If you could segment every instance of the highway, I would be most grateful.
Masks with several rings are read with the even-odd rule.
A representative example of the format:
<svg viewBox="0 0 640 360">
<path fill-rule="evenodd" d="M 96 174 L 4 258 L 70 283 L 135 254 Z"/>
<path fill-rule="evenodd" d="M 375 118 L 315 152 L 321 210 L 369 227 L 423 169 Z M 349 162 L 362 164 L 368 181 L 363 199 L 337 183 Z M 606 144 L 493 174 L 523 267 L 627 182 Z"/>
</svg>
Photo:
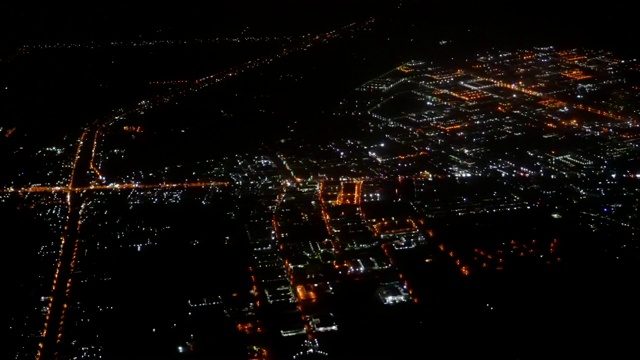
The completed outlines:
<svg viewBox="0 0 640 360">
<path fill-rule="evenodd" d="M 70 190 L 76 188 L 88 187 L 93 180 L 92 173 L 80 169 L 89 169 L 92 156 L 92 149 L 85 140 L 92 137 L 97 129 L 91 128 L 84 131 L 79 140 L 69 185 L 67 189 L 67 201 L 68 209 L 64 228 L 62 234 L 60 251 L 55 273 L 43 332 L 37 355 L 37 359 L 45 360 L 50 359 L 59 359 L 63 349 L 66 344 L 63 337 L 65 322 L 65 318 L 69 302 L 73 279 L 72 278 L 78 258 L 79 237 L 81 224 L 81 209 L 83 205 L 83 193 Z"/>
</svg>

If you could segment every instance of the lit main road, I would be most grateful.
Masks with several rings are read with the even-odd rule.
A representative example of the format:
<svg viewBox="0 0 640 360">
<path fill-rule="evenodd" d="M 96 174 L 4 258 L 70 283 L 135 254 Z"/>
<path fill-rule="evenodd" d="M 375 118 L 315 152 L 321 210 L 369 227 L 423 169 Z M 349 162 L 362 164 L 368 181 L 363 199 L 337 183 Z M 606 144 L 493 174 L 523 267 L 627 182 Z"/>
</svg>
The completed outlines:
<svg viewBox="0 0 640 360">
<path fill-rule="evenodd" d="M 79 192 L 83 192 L 95 190 L 105 190 L 148 189 L 190 188 L 202 188 L 226 186 L 230 184 L 229 182 L 217 181 L 213 181 L 209 182 L 195 182 L 173 183 L 140 184 L 138 183 L 118 183 L 91 185 L 75 187 L 62 187 L 58 186 L 54 187 L 37 186 L 13 189 L 13 188 L 0 190 L 0 192 L 6 193 L 13 192 L 21 194 L 30 193 L 36 193 Z"/>
<path fill-rule="evenodd" d="M 94 135 L 95 129 L 89 128 L 80 137 L 74 161 L 69 185 L 66 189 L 67 193 L 67 204 L 68 210 L 64 228 L 62 232 L 60 252 L 56 268 L 43 331 L 36 358 L 44 360 L 61 358 L 60 354 L 64 352 L 64 343 L 63 334 L 66 312 L 68 307 L 72 281 L 71 275 L 74 271 L 77 261 L 81 220 L 81 209 L 83 205 L 83 197 L 82 193 L 68 190 L 75 188 L 89 186 L 92 179 L 91 173 L 82 169 L 88 169 L 91 161 L 91 150 L 86 140 Z"/>
</svg>

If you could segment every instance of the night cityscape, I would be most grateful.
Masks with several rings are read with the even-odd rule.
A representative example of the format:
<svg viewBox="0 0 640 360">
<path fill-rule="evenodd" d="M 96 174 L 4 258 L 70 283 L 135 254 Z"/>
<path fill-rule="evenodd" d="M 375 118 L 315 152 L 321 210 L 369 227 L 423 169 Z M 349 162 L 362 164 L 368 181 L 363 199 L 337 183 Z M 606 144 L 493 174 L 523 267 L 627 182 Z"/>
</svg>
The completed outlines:
<svg viewBox="0 0 640 360">
<path fill-rule="evenodd" d="M 469 4 L 408 0 L 370 1 L 356 0 L 339 2 L 255 1 L 154 1 L 77 4 L 20 4 L 5 6 L 0 47 L 0 210 L 5 248 L 3 321 L 8 332 L 0 359 L 24 360 L 228 359 L 233 360 L 326 359 L 519 359 L 638 358 L 640 351 L 640 69 L 636 15 L 622 2 L 601 3 L 596 9 L 580 3 L 498 1 Z"/>
</svg>

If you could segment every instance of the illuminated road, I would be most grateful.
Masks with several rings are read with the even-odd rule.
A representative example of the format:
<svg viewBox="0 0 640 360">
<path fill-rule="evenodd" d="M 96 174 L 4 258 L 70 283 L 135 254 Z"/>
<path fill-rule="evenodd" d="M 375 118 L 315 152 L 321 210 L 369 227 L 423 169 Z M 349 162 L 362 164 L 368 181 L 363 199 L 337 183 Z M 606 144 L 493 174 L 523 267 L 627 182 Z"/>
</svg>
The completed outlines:
<svg viewBox="0 0 640 360">
<path fill-rule="evenodd" d="M 174 183 L 141 184 L 137 183 L 115 183 L 106 185 L 102 184 L 98 185 L 92 185 L 71 187 L 51 187 L 37 186 L 14 189 L 2 189 L 0 191 L 5 193 L 12 192 L 23 194 L 26 193 L 48 193 L 65 192 L 69 193 L 90 191 L 95 190 L 115 190 L 138 189 L 157 189 L 180 188 L 192 188 L 197 187 L 201 188 L 212 187 L 225 186 L 229 185 L 229 182 L 215 181 L 210 182 L 196 182 Z"/>
<path fill-rule="evenodd" d="M 106 119 L 96 120 L 87 127 L 79 139 L 68 186 L 40 186 L 0 189 L 0 193 L 16 192 L 21 194 L 40 192 L 66 192 L 68 209 L 62 234 L 59 256 L 55 272 L 41 341 L 38 348 L 36 360 L 51 360 L 66 359 L 66 355 L 71 343 L 64 339 L 65 318 L 70 298 L 74 272 L 78 258 L 84 201 L 88 191 L 99 190 L 147 189 L 154 188 L 158 189 L 184 187 L 183 188 L 221 186 L 229 185 L 225 182 L 192 182 L 169 184 L 165 183 L 157 184 L 117 183 L 105 184 L 105 176 L 96 164 L 95 158 L 99 152 L 98 146 L 104 129 L 131 114 L 141 113 L 145 110 L 156 106 L 175 101 L 177 97 L 189 95 L 207 86 L 238 75 L 250 69 L 270 63 L 274 60 L 328 41 L 340 37 L 342 33 L 361 29 L 374 22 L 374 18 L 362 23 L 353 23 L 325 33 L 313 36 L 308 36 L 302 41 L 288 46 L 273 54 L 258 58 L 220 72 L 195 80 L 187 87 L 175 93 L 154 96 L 127 109 L 122 109 Z"/>
<path fill-rule="evenodd" d="M 83 197 L 82 193 L 68 190 L 88 186 L 92 180 L 91 173 L 80 170 L 89 168 L 91 157 L 91 149 L 88 149 L 86 139 L 92 137 L 95 130 L 88 129 L 83 132 L 79 140 L 69 185 L 66 189 L 68 210 L 64 228 L 62 233 L 59 257 L 54 276 L 47 314 L 36 359 L 58 359 L 64 344 L 63 334 L 66 311 L 68 307 L 72 281 L 72 275 L 77 262 L 77 256 L 79 241 L 79 235 L 81 223 L 80 212 L 83 202 Z"/>
</svg>

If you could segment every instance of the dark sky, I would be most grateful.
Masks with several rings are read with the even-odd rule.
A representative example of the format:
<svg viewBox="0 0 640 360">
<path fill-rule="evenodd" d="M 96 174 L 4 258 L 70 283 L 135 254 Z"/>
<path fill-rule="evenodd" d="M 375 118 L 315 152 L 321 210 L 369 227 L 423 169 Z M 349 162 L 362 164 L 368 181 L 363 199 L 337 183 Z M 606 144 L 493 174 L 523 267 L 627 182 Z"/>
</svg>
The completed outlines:
<svg viewBox="0 0 640 360">
<path fill-rule="evenodd" d="M 478 39 L 494 40 L 497 44 L 505 42 L 527 46 L 532 42 L 562 45 L 558 43 L 596 46 L 629 53 L 638 52 L 635 39 L 638 32 L 635 26 L 638 17 L 626 2 L 615 0 L 591 4 L 587 2 L 534 0 L 491 0 L 479 2 L 408 0 L 327 0 L 323 1 L 303 0 L 216 0 L 202 1 L 192 0 L 148 1 L 43 2 L 5 1 L 0 7 L 0 48 L 9 51 L 23 44 L 84 41 L 129 40 L 133 37 L 148 39 L 185 38 L 189 36 L 210 37 L 221 35 L 236 35 L 245 30 L 248 35 L 289 35 L 326 30 L 338 25 L 374 16 L 382 20 L 394 18 L 394 27 L 413 23 L 424 33 L 438 33 L 445 37 L 450 32 L 472 30 Z"/>
<path fill-rule="evenodd" d="M 365 18 L 375 13 L 381 8 L 392 7 L 395 1 L 364 1 L 360 0 L 344 1 L 235 1 L 223 0 L 201 1 L 127 1 L 71 3 L 50 2 L 46 3 L 11 2 L 0 5 L 0 11 L 3 15 L 2 36 L 6 42 L 22 41 L 27 43 L 65 39 L 104 38 L 115 39 L 133 34 L 153 37 L 153 33 L 211 35 L 221 33 L 235 34 L 248 26 L 255 32 L 276 34 L 281 33 L 291 33 L 297 30 L 322 24 L 328 26 L 358 18 Z"/>
</svg>

